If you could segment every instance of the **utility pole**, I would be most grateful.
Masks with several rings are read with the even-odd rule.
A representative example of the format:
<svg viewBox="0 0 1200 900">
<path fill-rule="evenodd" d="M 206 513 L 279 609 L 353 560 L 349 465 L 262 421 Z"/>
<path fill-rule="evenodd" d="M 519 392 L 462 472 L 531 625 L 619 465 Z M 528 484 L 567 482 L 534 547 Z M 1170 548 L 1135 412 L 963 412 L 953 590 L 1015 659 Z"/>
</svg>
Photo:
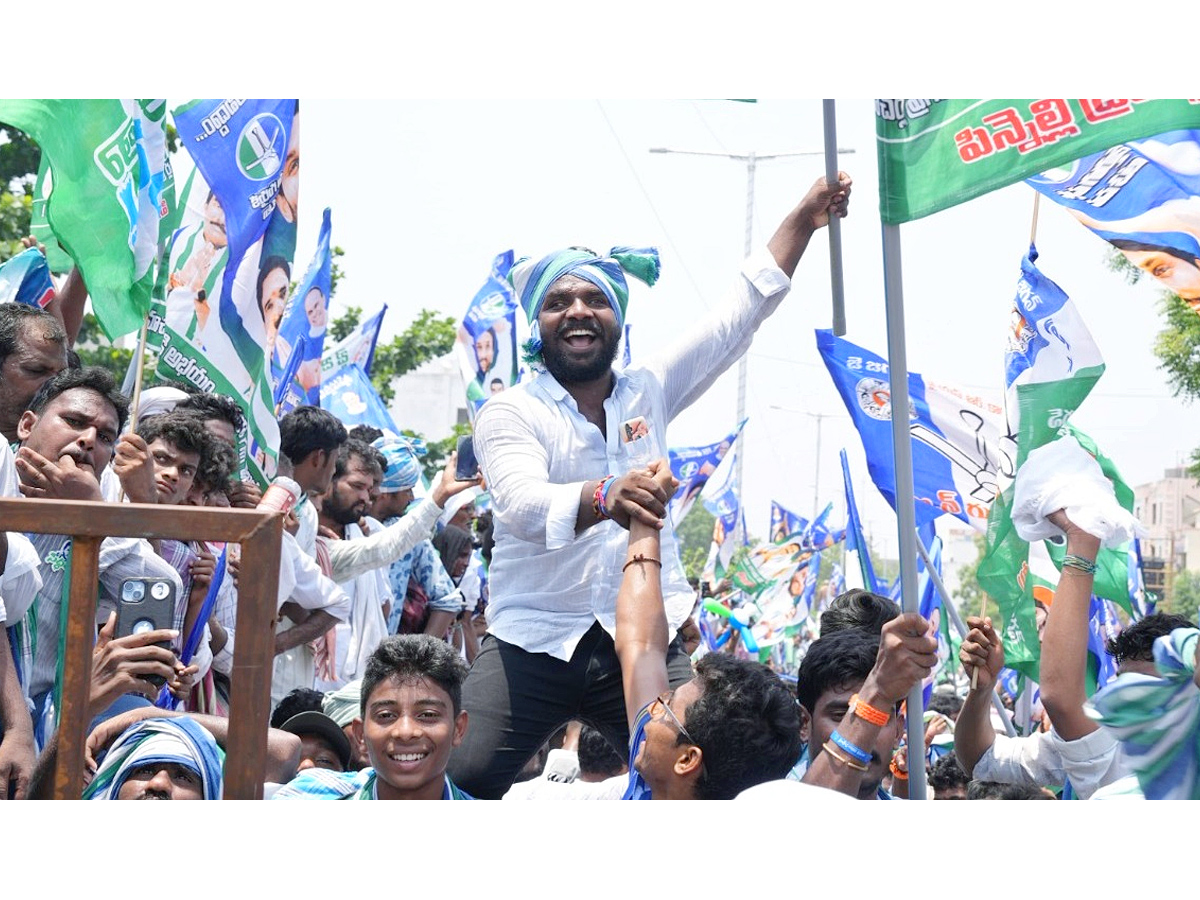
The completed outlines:
<svg viewBox="0 0 1200 900">
<path fill-rule="evenodd" d="M 747 184 L 744 245 L 743 258 L 748 257 L 752 249 L 755 190 L 755 173 L 758 162 L 788 157 L 824 155 L 826 150 L 798 151 L 760 154 L 752 150 L 742 154 L 726 153 L 659 147 L 649 148 L 649 153 L 662 154 L 676 154 L 718 157 L 744 162 L 747 168 Z M 748 354 L 743 354 L 738 363 L 738 378 L 736 423 L 741 423 L 746 417 L 746 389 L 748 370 Z M 739 492 L 744 490 L 743 471 L 744 454 L 738 453 L 735 475 Z M 855 150 L 847 148 L 838 148 L 838 154 L 853 154 Z"/>
</svg>

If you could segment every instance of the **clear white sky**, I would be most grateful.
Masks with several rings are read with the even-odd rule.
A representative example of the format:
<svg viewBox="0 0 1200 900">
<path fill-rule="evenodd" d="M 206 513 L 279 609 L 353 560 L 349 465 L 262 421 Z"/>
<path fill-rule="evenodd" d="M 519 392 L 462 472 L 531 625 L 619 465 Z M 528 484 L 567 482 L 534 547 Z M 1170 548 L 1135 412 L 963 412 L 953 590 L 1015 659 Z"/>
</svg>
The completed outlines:
<svg viewBox="0 0 1200 900">
<path fill-rule="evenodd" d="M 657 146 L 722 153 L 820 151 L 823 145 L 820 101 L 446 101 L 407 102 L 302 100 L 302 177 L 298 269 L 308 264 L 323 206 L 332 207 L 333 242 L 346 250 L 337 305 L 389 306 L 384 336 L 400 331 L 422 306 L 460 317 L 499 250 L 534 256 L 573 243 L 603 249 L 615 244 L 656 245 L 664 258 L 661 281 L 651 290 L 635 282 L 629 308 L 634 359 L 666 341 L 684 324 L 720 302 L 743 256 L 747 189 L 745 162 L 647 152 Z M 751 533 L 765 533 L 772 498 L 805 516 L 812 513 L 815 483 L 820 504 L 833 499 L 837 518 L 843 509 L 838 449 L 847 447 L 862 512 L 876 540 L 895 548 L 894 517 L 868 479 L 861 444 L 815 348 L 813 330 L 831 325 L 827 237 L 820 233 L 800 264 L 791 295 L 754 340 L 749 362 L 744 496 Z M 999 393 L 1006 320 L 1021 260 L 1029 241 L 1034 191 L 1020 184 L 901 228 L 909 369 L 943 380 Z M 1075 299 L 1107 360 L 1108 371 L 1075 419 L 1114 459 L 1131 485 L 1155 479 L 1200 443 L 1200 415 L 1171 397 L 1150 347 L 1160 323 L 1152 284 L 1130 286 L 1104 266 L 1105 244 L 1059 210 L 1043 202 L 1037 230 L 1042 269 Z M 872 100 L 843 100 L 838 103 L 838 143 L 856 151 L 840 163 L 855 178 L 850 216 L 843 224 L 848 338 L 886 356 L 882 262 Z M 754 243 L 760 246 L 824 167 L 820 155 L 760 162 L 755 185 Z M 736 422 L 736 368 L 670 426 L 669 441 L 674 446 L 716 441 Z M 374 163 L 374 177 L 355 181 L 347 173 L 366 159 Z M 822 414 L 819 459 L 815 425 Z"/>
</svg>

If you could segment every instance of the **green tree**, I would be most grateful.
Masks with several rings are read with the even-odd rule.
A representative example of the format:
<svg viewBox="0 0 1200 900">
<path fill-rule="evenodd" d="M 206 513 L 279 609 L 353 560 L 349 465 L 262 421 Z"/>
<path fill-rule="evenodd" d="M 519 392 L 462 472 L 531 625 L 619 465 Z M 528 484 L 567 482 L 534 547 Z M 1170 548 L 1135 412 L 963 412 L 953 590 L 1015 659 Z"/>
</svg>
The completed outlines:
<svg viewBox="0 0 1200 900">
<path fill-rule="evenodd" d="M 1186 616 L 1191 622 L 1196 623 L 1200 609 L 1200 573 L 1184 569 L 1175 576 L 1170 594 L 1165 605 L 1169 613 Z"/>
<path fill-rule="evenodd" d="M 704 567 L 712 541 L 715 518 L 702 503 L 695 502 L 675 531 L 680 555 L 686 576 L 690 579 L 699 578 Z"/>
<path fill-rule="evenodd" d="M 22 238 L 29 235 L 32 204 L 33 187 L 40 162 L 40 148 L 21 131 L 0 123 L 0 263 L 21 252 L 24 248 L 20 242 Z"/>
<path fill-rule="evenodd" d="M 452 317 L 440 316 L 434 311 L 423 309 L 404 331 L 389 342 L 377 344 L 372 365 L 371 380 L 382 400 L 387 404 L 394 396 L 393 381 L 429 360 L 446 354 L 453 348 L 456 332 L 455 321 Z M 330 339 L 334 342 L 342 340 L 360 324 L 362 317 L 362 307 L 349 307 L 344 313 L 333 320 L 329 326 Z"/>
</svg>

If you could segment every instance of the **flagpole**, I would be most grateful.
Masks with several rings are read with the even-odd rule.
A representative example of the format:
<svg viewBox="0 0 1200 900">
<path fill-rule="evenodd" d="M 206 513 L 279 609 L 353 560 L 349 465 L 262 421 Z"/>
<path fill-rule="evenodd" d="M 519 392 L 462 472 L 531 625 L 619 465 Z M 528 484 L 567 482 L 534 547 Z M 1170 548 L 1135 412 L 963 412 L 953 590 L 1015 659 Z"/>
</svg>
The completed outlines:
<svg viewBox="0 0 1200 900">
<path fill-rule="evenodd" d="M 943 583 L 940 575 L 932 563 L 926 547 L 918 531 L 916 535 L 916 548 L 925 566 L 926 571 L 943 601 L 943 606 L 947 611 L 956 629 L 963 640 L 967 638 L 968 630 Z M 1016 730 L 1009 717 L 993 685 L 991 693 L 991 700 L 994 707 L 999 713 L 1004 724 L 1007 736 L 1013 737 L 1017 736 Z"/>
<path fill-rule="evenodd" d="M 136 366 L 134 388 L 131 401 L 130 416 L 131 430 L 136 429 L 140 399 L 143 383 L 144 360 L 148 329 L 148 317 L 143 320 L 139 336 L 138 346 L 134 356 L 134 362 Z"/>
<path fill-rule="evenodd" d="M 892 437 L 895 466 L 895 487 L 902 607 L 905 613 L 919 613 L 916 565 L 915 491 L 912 464 L 912 441 L 909 422 L 909 399 L 905 336 L 899 226 L 884 224 L 883 229 L 883 251 Z M 919 681 L 911 688 L 907 701 L 907 728 L 910 766 L 909 771 L 909 798 L 920 800 L 927 799 L 925 769 L 923 765 L 911 765 L 915 752 L 924 760 L 923 687 Z"/>
<path fill-rule="evenodd" d="M 837 336 L 845 336 L 846 326 L 844 304 L 844 290 L 840 220 L 834 216 L 829 216 L 829 226 L 830 270 L 832 294 L 832 331 Z M 831 186 L 838 181 L 838 173 L 835 101 L 830 98 L 823 101 L 824 137 L 824 146 L 826 170 L 826 183 Z"/>
<path fill-rule="evenodd" d="M 1036 243 L 1036 235 L 1038 220 L 1041 193 L 1034 191 L 1034 201 L 1031 227 L 1030 244 L 1032 245 Z"/>
</svg>

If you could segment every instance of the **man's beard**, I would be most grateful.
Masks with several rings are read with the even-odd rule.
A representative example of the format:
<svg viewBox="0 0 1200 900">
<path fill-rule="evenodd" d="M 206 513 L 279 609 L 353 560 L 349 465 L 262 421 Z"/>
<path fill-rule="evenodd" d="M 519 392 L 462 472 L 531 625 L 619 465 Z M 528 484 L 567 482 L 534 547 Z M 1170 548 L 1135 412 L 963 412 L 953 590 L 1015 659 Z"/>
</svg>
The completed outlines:
<svg viewBox="0 0 1200 900">
<path fill-rule="evenodd" d="M 595 381 L 609 372 L 618 352 L 620 339 L 620 330 L 613 333 L 608 343 L 596 357 L 589 362 L 576 362 L 569 359 L 564 349 L 567 345 L 558 338 L 551 344 L 543 344 L 542 353 L 543 361 L 548 372 L 561 384 L 565 385 Z M 560 328 L 560 332 L 580 327 L 577 324 Z M 598 328 L 598 334 L 603 340 L 603 330 Z"/>
<path fill-rule="evenodd" d="M 360 511 L 357 505 L 347 507 L 343 507 L 326 501 L 323 507 L 322 512 L 329 518 L 342 526 L 357 523 L 365 512 L 365 510 Z"/>
</svg>

